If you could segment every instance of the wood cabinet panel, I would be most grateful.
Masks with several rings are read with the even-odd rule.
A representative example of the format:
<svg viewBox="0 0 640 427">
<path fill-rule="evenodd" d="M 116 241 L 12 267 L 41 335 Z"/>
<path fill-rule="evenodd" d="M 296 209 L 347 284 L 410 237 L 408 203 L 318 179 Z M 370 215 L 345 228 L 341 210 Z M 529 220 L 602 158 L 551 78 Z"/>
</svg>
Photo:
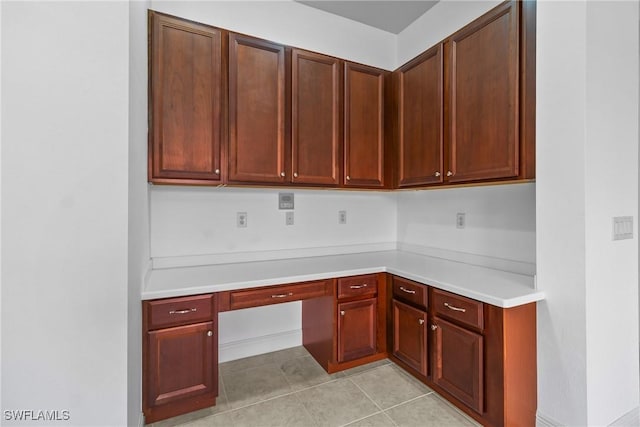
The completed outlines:
<svg viewBox="0 0 640 427">
<path fill-rule="evenodd" d="M 484 328 L 484 305 L 482 302 L 444 291 L 437 289 L 432 289 L 432 300 L 431 300 L 433 312 L 439 316 L 447 318 L 459 323 L 481 330 Z"/>
<path fill-rule="evenodd" d="M 149 180 L 153 182 L 174 182 L 182 180 L 191 180 L 215 183 L 221 181 L 221 142 L 223 135 L 223 69 L 224 62 L 222 45 L 224 34 L 221 30 L 156 13 L 151 11 L 150 76 L 150 112 L 151 120 L 149 144 Z"/>
<path fill-rule="evenodd" d="M 342 299 L 368 295 L 374 295 L 377 293 L 378 285 L 378 278 L 376 274 L 365 275 L 341 278 L 338 279 L 338 288 L 337 295 L 338 299 Z"/>
<path fill-rule="evenodd" d="M 427 335 L 427 313 L 393 299 L 392 303 L 394 332 L 393 345 L 393 354 L 423 376 L 427 376 L 427 356 L 428 352 Z"/>
<path fill-rule="evenodd" d="M 443 181 L 443 66 L 442 45 L 438 44 L 399 69 L 394 73 L 398 92 L 398 187 L 439 183 Z"/>
<path fill-rule="evenodd" d="M 502 4 L 449 38 L 445 45 L 445 54 L 448 58 L 447 80 L 449 133 L 450 148 L 447 178 L 448 182 L 517 177 L 519 173 L 519 37 L 518 2 L 514 1 Z"/>
<path fill-rule="evenodd" d="M 286 180 L 285 151 L 285 47 L 280 45 L 251 37 L 231 33 L 229 39 L 229 181 L 268 183 L 280 183 Z"/>
<path fill-rule="evenodd" d="M 344 68 L 345 72 L 344 117 L 344 186 L 382 187 L 384 184 L 384 99 L 385 87 L 384 83 L 385 71 L 367 66 L 346 62 Z"/>
<path fill-rule="evenodd" d="M 192 323 L 202 322 L 211 319 L 215 310 L 214 304 L 215 300 L 210 293 L 205 295 L 200 295 L 157 300 L 148 301 L 148 330 L 155 329 L 164 328 Z"/>
<path fill-rule="evenodd" d="M 337 345 L 337 358 L 338 362 L 344 362 L 375 354 L 377 350 L 376 343 L 377 307 L 376 298 L 371 298 L 360 300 L 338 304 Z"/>
<path fill-rule="evenodd" d="M 232 310 L 294 301 L 319 297 L 331 294 L 330 287 L 331 281 L 327 280 L 320 281 L 292 284 L 254 288 L 230 292 L 230 309 Z"/>
<path fill-rule="evenodd" d="M 393 288 L 392 290 L 394 298 L 407 302 L 425 310 L 428 308 L 428 287 L 425 285 L 402 278 L 403 277 L 393 276 Z"/>
<path fill-rule="evenodd" d="M 477 333 L 459 327 L 436 316 L 433 321 L 434 330 L 432 379 L 434 383 L 464 403 L 478 413 L 483 413 L 484 393 L 483 336 Z"/>
<path fill-rule="evenodd" d="M 336 58 L 296 49 L 292 49 L 292 141 L 292 183 L 321 184 L 332 186 L 339 184 L 339 177 L 342 141 L 341 116 L 341 61 Z"/>
</svg>

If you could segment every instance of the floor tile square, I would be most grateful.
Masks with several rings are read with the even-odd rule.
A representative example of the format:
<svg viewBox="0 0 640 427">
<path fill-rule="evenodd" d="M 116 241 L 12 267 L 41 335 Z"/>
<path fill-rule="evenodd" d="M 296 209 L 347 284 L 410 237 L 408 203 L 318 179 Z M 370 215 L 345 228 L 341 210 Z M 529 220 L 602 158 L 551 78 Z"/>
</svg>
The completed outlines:
<svg viewBox="0 0 640 427">
<path fill-rule="evenodd" d="M 294 390 L 298 390 L 330 381 L 339 378 L 344 375 L 340 372 L 333 374 L 328 374 L 315 360 L 312 356 L 308 356 L 287 360 L 279 365 L 284 374 L 286 379 Z"/>
<path fill-rule="evenodd" d="M 382 409 L 386 409 L 399 404 L 431 392 L 429 388 L 423 385 L 403 374 L 399 368 L 392 364 L 390 364 L 350 377 L 350 379 L 359 387 Z"/>
<path fill-rule="evenodd" d="M 381 413 L 376 414 L 355 422 L 347 425 L 346 427 L 395 427 L 395 425 L 389 417 L 385 414 L 381 412 Z"/>
<path fill-rule="evenodd" d="M 249 369 L 223 373 L 223 379 L 228 403 L 232 409 L 234 409 L 274 397 L 292 392 L 292 390 L 278 364 L 268 364 Z"/>
<path fill-rule="evenodd" d="M 384 411 L 399 427 L 425 427 L 429 426 L 438 427 L 453 427 L 476 426 L 476 424 L 464 415 L 452 408 L 432 393 Z"/>
</svg>

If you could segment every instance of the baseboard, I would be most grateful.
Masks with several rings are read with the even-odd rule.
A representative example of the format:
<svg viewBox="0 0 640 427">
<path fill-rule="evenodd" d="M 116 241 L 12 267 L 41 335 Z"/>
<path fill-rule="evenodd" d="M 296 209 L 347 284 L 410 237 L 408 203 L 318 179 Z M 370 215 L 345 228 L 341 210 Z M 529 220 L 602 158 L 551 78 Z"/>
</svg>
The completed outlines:
<svg viewBox="0 0 640 427">
<path fill-rule="evenodd" d="M 145 419 L 144 414 L 145 413 L 141 412 L 140 411 L 139 418 L 137 425 L 139 427 L 144 427 L 145 423 Z"/>
<path fill-rule="evenodd" d="M 563 425 L 562 424 L 546 416 L 542 416 L 539 412 L 536 417 L 536 427 L 560 427 Z"/>
<path fill-rule="evenodd" d="M 220 363 L 280 350 L 302 345 L 302 330 L 297 330 L 289 331 L 226 343 L 220 344 L 218 357 Z"/>
<path fill-rule="evenodd" d="M 631 427 L 640 425 L 640 407 L 636 407 L 612 423 L 611 422 L 610 427 Z"/>
</svg>

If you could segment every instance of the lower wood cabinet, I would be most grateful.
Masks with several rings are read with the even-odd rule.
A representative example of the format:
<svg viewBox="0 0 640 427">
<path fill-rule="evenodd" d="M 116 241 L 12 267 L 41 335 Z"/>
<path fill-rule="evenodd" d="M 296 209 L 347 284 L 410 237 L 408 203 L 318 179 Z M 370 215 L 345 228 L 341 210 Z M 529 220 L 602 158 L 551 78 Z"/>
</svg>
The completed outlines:
<svg viewBox="0 0 640 427">
<path fill-rule="evenodd" d="M 217 314 L 215 310 L 215 299 L 213 295 L 143 301 L 143 410 L 146 422 L 149 423 L 215 405 L 218 389 L 218 367 Z M 208 321 L 193 323 L 193 318 L 208 317 Z M 170 327 L 157 325 L 172 325 Z"/>
<path fill-rule="evenodd" d="M 398 301 L 394 299 L 392 303 L 393 321 L 393 355 L 404 362 L 410 367 L 423 376 L 427 376 L 427 356 L 428 352 L 427 329 L 427 313 L 411 306 Z"/>
<path fill-rule="evenodd" d="M 355 301 L 338 304 L 338 323 L 337 330 L 338 334 L 337 339 L 338 342 L 337 357 L 338 362 L 344 362 L 375 354 L 377 349 L 376 344 L 376 315 L 377 307 L 376 298 L 370 298 L 368 299 Z"/>
</svg>

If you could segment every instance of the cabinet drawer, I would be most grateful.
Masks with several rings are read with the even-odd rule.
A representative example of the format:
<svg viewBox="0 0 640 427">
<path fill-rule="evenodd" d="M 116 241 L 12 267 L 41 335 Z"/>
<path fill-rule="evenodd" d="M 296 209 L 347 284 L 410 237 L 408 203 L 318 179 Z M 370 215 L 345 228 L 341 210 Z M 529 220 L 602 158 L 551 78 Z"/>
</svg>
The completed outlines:
<svg viewBox="0 0 640 427">
<path fill-rule="evenodd" d="M 145 302 L 148 306 L 148 330 L 155 329 L 207 321 L 212 319 L 214 303 L 214 296 L 211 294 L 173 298 L 149 301 Z"/>
<path fill-rule="evenodd" d="M 338 299 L 354 297 L 364 295 L 373 295 L 377 293 L 377 277 L 376 273 L 371 275 L 366 275 L 342 278 L 338 279 L 338 290 L 337 295 Z"/>
<path fill-rule="evenodd" d="M 330 280 L 318 281 L 294 284 L 262 287 L 230 292 L 230 309 L 232 310 L 273 304 L 294 301 L 330 295 Z"/>
<path fill-rule="evenodd" d="M 431 303 L 435 314 L 482 330 L 484 326 L 483 305 L 481 302 L 433 288 L 432 299 Z"/>
<path fill-rule="evenodd" d="M 393 277 L 393 294 L 394 298 L 413 304 L 426 310 L 428 303 L 428 290 L 427 286 L 399 277 Z"/>
</svg>

